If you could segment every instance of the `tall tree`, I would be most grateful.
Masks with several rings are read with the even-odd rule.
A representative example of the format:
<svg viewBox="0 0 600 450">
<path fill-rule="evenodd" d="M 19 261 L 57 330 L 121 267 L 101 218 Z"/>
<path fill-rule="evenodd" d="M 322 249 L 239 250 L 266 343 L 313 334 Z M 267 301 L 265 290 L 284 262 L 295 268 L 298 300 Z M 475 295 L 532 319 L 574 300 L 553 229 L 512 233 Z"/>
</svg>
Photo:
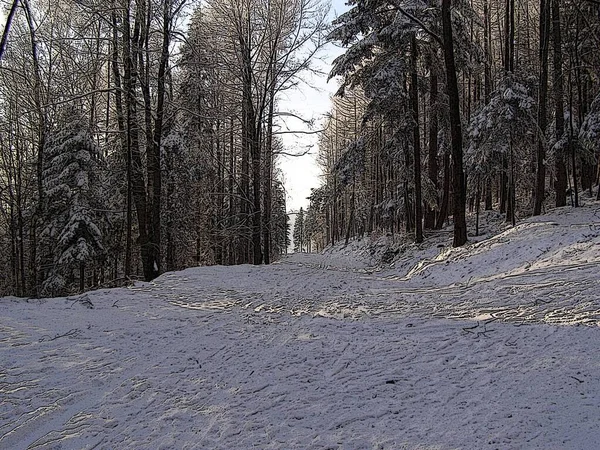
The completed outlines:
<svg viewBox="0 0 600 450">
<path fill-rule="evenodd" d="M 462 129 L 460 113 L 460 102 L 456 66 L 454 52 L 454 45 L 451 9 L 451 0 L 442 0 L 442 29 L 444 57 L 446 72 L 446 85 L 449 102 L 449 112 L 453 168 L 453 213 L 454 227 L 453 246 L 458 247 L 464 245 L 467 240 L 466 213 L 466 186 L 463 165 L 463 152 Z"/>
<path fill-rule="evenodd" d="M 299 212 L 297 213 L 296 218 L 294 224 L 293 237 L 294 247 L 294 251 L 299 252 L 303 252 L 305 244 L 305 218 L 304 209 L 300 208 Z"/>
<path fill-rule="evenodd" d="M 565 133 L 564 106 L 564 87 L 561 26 L 560 7 L 560 0 L 551 0 L 552 22 L 553 62 L 553 85 L 555 109 L 555 131 L 557 143 L 562 141 Z M 556 179 L 554 184 L 555 188 L 555 203 L 557 207 L 566 206 L 567 178 L 567 171 L 564 152 L 556 149 L 555 154 L 555 175 Z"/>
<path fill-rule="evenodd" d="M 537 151 L 536 178 L 533 215 L 537 215 L 541 214 L 543 202 L 545 198 L 546 172 L 545 168 L 546 160 L 546 141 L 547 113 L 548 73 L 548 66 L 551 16 L 550 11 L 550 0 L 540 0 L 540 42 L 539 47 L 540 68 L 538 102 L 538 134 L 539 132 Z"/>
</svg>

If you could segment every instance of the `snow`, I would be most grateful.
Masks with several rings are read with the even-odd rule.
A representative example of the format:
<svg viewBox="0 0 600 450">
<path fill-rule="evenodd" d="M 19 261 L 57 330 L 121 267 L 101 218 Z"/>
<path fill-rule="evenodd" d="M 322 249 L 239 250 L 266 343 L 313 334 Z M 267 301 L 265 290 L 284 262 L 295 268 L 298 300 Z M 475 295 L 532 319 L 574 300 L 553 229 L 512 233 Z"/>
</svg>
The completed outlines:
<svg viewBox="0 0 600 450">
<path fill-rule="evenodd" d="M 458 249 L 406 245 L 391 265 L 374 265 L 379 253 L 366 251 L 366 240 L 319 255 L 295 254 L 273 266 L 202 267 L 163 275 L 152 283 L 139 283 L 129 288 L 96 291 L 77 297 L 41 300 L 0 299 L 0 449 L 118 448 L 189 449 L 311 448 L 350 449 L 600 449 L 600 360 L 596 355 L 600 344 L 600 203 L 591 203 L 583 209 L 559 208 Z M 434 239 L 446 243 L 450 236 L 441 234 Z"/>
</svg>

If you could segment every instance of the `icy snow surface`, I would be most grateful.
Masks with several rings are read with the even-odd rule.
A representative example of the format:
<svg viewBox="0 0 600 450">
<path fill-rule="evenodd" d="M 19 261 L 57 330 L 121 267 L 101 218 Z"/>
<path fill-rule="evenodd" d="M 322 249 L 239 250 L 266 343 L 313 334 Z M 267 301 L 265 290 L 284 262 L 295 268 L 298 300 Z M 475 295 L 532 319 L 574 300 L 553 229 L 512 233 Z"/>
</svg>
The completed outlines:
<svg viewBox="0 0 600 450">
<path fill-rule="evenodd" d="M 579 209 L 560 209 L 462 249 L 412 249 L 400 257 L 393 268 L 376 269 L 356 258 L 357 252 L 338 251 L 323 255 L 295 255 L 269 267 L 207 267 L 166 274 L 152 283 L 140 283 L 131 288 L 98 291 L 79 297 L 45 300 L 0 299 L 0 449 L 502 449 L 600 449 L 600 203 Z"/>
</svg>

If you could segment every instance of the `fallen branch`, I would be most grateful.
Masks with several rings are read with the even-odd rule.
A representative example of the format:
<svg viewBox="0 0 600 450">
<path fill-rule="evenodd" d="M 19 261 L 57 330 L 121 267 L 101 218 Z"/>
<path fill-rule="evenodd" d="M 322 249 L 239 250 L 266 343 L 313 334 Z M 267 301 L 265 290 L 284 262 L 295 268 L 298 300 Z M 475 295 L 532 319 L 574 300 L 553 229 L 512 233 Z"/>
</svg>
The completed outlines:
<svg viewBox="0 0 600 450">
<path fill-rule="evenodd" d="M 81 334 L 81 330 L 79 329 L 72 329 L 67 332 L 68 333 L 62 334 L 60 334 L 53 337 L 51 337 L 47 335 L 42 336 L 39 340 L 39 342 L 48 342 L 56 340 L 65 337 L 71 338 L 75 338 L 79 336 Z"/>
<path fill-rule="evenodd" d="M 80 303 L 90 309 L 94 309 L 94 305 L 89 298 L 90 297 L 86 294 L 74 299 L 72 298 L 68 298 L 68 300 L 72 301 L 71 306 L 69 307 L 71 307 L 76 303 Z"/>
<path fill-rule="evenodd" d="M 471 330 L 474 330 L 479 327 L 479 322 L 476 322 L 478 323 L 474 326 L 470 327 L 463 327 L 463 331 L 469 333 L 475 334 L 475 332 Z"/>
</svg>

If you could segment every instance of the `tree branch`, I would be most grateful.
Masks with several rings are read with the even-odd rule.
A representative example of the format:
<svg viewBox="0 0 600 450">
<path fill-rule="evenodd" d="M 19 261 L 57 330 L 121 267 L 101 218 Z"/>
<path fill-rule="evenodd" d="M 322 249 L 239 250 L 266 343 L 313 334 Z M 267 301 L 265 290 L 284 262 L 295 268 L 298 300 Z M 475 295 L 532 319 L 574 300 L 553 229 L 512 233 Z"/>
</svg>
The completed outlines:
<svg viewBox="0 0 600 450">
<path fill-rule="evenodd" d="M 430 36 L 443 47 L 443 41 L 440 36 L 432 31 L 419 19 L 405 10 L 404 8 L 396 5 L 394 9 L 399 12 L 406 17 L 421 27 L 424 32 Z"/>
</svg>

